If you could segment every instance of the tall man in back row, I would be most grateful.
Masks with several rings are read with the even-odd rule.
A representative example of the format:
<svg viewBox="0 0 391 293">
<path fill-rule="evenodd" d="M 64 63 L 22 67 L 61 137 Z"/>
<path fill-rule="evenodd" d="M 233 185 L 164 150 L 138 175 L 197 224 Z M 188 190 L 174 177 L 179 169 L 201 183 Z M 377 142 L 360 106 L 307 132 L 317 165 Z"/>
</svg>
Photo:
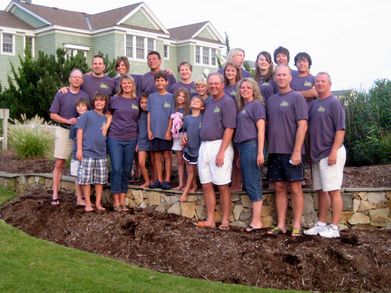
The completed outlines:
<svg viewBox="0 0 391 293">
<path fill-rule="evenodd" d="M 311 228 L 305 231 L 304 234 L 309 235 L 318 235 L 328 238 L 334 238 L 340 236 L 338 227 L 343 209 L 343 202 L 340 191 L 343 178 L 343 170 L 346 159 L 346 151 L 343 145 L 345 130 L 345 113 L 342 105 L 338 99 L 331 92 L 331 79 L 329 74 L 325 72 L 321 72 L 316 75 L 315 82 L 315 88 L 318 94 L 318 97 L 311 106 L 309 117 L 309 125 L 311 152 L 313 187 L 318 193 L 319 219 L 317 223 Z M 330 206 L 332 210 L 332 223 L 327 225 L 327 219 Z"/>
<path fill-rule="evenodd" d="M 278 235 L 282 233 L 286 233 L 286 217 L 288 205 L 288 189 L 292 195 L 293 223 L 292 236 L 301 236 L 301 218 L 304 206 L 304 197 L 301 185 L 304 175 L 304 168 L 302 162 L 302 156 L 304 152 L 303 144 L 305 135 L 307 129 L 308 111 L 307 104 L 303 96 L 299 93 L 292 90 L 290 86 L 292 76 L 290 68 L 287 65 L 281 64 L 277 66 L 274 79 L 278 87 L 279 92 L 269 98 L 266 105 L 267 111 L 268 139 L 269 158 L 268 161 L 268 178 L 274 183 L 275 193 L 275 201 L 278 221 L 277 226 L 268 231 L 268 235 Z"/>
<path fill-rule="evenodd" d="M 216 220 L 215 215 L 216 200 L 215 198 L 214 185 L 218 186 L 220 194 L 220 202 L 222 214 L 222 221 L 219 230 L 229 230 L 229 224 L 231 200 L 231 193 L 228 185 L 231 181 L 231 177 L 233 158 L 234 153 L 232 145 L 233 132 L 236 127 L 236 120 L 237 108 L 234 100 L 224 93 L 224 77 L 219 73 L 211 73 L 208 77 L 208 91 L 211 97 L 206 103 L 201 125 L 200 133 L 201 145 L 199 150 L 198 165 L 199 176 L 204 195 L 207 212 L 207 220 L 196 223 L 196 226 L 203 228 L 214 228 Z"/>
</svg>

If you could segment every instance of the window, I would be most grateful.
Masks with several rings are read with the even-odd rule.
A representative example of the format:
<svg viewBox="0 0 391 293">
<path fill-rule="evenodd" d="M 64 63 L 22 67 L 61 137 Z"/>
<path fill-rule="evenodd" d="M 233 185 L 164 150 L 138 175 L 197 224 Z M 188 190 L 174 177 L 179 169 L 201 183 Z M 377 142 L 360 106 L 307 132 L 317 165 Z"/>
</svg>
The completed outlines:
<svg viewBox="0 0 391 293">
<path fill-rule="evenodd" d="M 125 53 L 127 57 L 136 59 L 140 59 L 145 60 L 148 52 L 155 50 L 155 41 L 153 38 L 149 38 L 127 34 L 125 38 Z"/>
<path fill-rule="evenodd" d="M 15 38 L 13 34 L 7 33 L 3 33 L 2 36 L 2 45 L 1 50 L 2 48 L 2 53 L 7 54 L 14 54 L 15 44 Z"/>
<path fill-rule="evenodd" d="M 25 51 L 29 52 L 30 56 L 34 57 L 34 37 L 30 36 L 25 36 Z"/>
<path fill-rule="evenodd" d="M 196 45 L 195 52 L 195 63 L 198 64 L 213 66 L 216 66 L 217 64 L 217 53 L 216 49 L 207 47 L 197 46 Z"/>
<path fill-rule="evenodd" d="M 77 45 L 69 44 L 64 44 L 65 54 L 67 58 L 73 57 L 80 53 L 81 54 L 85 57 L 87 57 L 87 54 L 90 49 L 89 47 Z"/>
<path fill-rule="evenodd" d="M 201 62 L 201 48 L 200 46 L 196 46 L 196 48 L 195 59 L 196 63 L 200 64 Z"/>
<path fill-rule="evenodd" d="M 134 49 L 133 40 L 133 36 L 131 35 L 126 35 L 126 56 L 130 58 L 133 58 L 134 54 L 133 56 L 133 47 Z"/>
<path fill-rule="evenodd" d="M 169 46 L 168 45 L 164 45 L 164 59 L 169 59 Z"/>
</svg>

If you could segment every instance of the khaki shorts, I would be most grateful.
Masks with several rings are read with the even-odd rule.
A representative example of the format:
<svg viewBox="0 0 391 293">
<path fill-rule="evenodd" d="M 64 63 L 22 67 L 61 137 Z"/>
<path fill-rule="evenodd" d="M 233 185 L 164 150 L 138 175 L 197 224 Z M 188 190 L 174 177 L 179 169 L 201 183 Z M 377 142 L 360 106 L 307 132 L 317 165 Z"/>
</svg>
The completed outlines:
<svg viewBox="0 0 391 293">
<path fill-rule="evenodd" d="M 72 151 L 73 144 L 73 140 L 69 139 L 69 130 L 58 126 L 56 129 L 55 134 L 55 135 L 54 158 L 59 159 L 65 159 L 65 160 L 70 158 Z"/>
<path fill-rule="evenodd" d="M 225 185 L 230 183 L 231 179 L 232 167 L 234 151 L 231 143 L 225 151 L 224 161 L 224 165 L 222 167 L 218 167 L 215 162 L 216 158 L 222 142 L 222 140 L 217 140 L 213 141 L 202 141 L 199 151 L 198 162 L 197 161 L 200 183 L 203 184 L 212 183 L 216 185 Z"/>
<path fill-rule="evenodd" d="M 346 158 L 346 150 L 344 146 L 341 146 L 337 152 L 337 157 L 336 164 L 332 165 L 327 165 L 328 157 L 322 159 L 318 162 L 312 165 L 312 171 L 313 189 L 317 191 L 321 190 L 321 191 L 325 192 L 337 190 L 341 189 L 343 178 L 343 169 L 345 164 Z"/>
</svg>

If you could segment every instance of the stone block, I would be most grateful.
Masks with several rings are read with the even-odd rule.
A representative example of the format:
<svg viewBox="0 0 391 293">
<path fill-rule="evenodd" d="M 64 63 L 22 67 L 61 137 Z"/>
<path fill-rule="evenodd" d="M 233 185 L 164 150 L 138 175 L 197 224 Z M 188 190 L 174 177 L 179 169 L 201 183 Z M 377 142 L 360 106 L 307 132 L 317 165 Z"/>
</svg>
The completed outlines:
<svg viewBox="0 0 391 293">
<path fill-rule="evenodd" d="M 370 192 L 367 194 L 368 200 L 369 202 L 374 204 L 378 204 L 382 203 L 386 201 L 386 197 L 385 192 Z"/>
<path fill-rule="evenodd" d="M 387 205 L 388 209 L 390 209 L 391 211 L 391 199 L 389 199 Z"/>
<path fill-rule="evenodd" d="M 361 203 L 361 200 L 357 199 L 353 199 L 353 211 L 355 214 L 358 210 Z"/>
<path fill-rule="evenodd" d="M 139 205 L 139 207 L 144 209 L 148 207 L 148 203 L 147 205 L 146 201 L 142 201 Z"/>
<path fill-rule="evenodd" d="M 350 211 L 343 211 L 341 215 L 340 223 L 342 224 L 346 224 L 351 217 L 352 217 L 354 213 Z"/>
<path fill-rule="evenodd" d="M 250 219 L 251 215 L 251 210 L 247 209 L 243 209 L 241 213 L 240 212 L 239 220 L 242 221 L 248 221 L 246 220 Z"/>
<path fill-rule="evenodd" d="M 242 195 L 240 196 L 243 207 L 247 208 L 251 208 L 251 202 L 248 196 L 249 195 Z"/>
<path fill-rule="evenodd" d="M 304 227 L 311 227 L 316 223 L 317 219 L 317 215 L 314 211 L 313 213 L 305 214 L 304 213 L 301 219 L 301 225 Z"/>
<path fill-rule="evenodd" d="M 222 216 L 221 212 L 216 210 L 215 212 L 215 216 L 216 222 L 221 222 L 222 218 Z"/>
<path fill-rule="evenodd" d="M 261 217 L 265 217 L 271 215 L 274 210 L 275 209 L 271 206 L 263 206 L 262 209 Z"/>
<path fill-rule="evenodd" d="M 273 225 L 273 217 L 271 216 L 266 216 L 261 218 L 263 227 L 272 227 Z"/>
<path fill-rule="evenodd" d="M 206 219 L 206 217 L 207 215 L 205 206 L 201 205 L 197 205 L 196 208 L 196 217 L 198 220 L 202 220 Z"/>
<path fill-rule="evenodd" d="M 235 193 L 231 195 L 231 200 L 232 202 L 236 202 L 240 200 L 240 198 L 239 194 Z"/>
<path fill-rule="evenodd" d="M 44 185 L 45 181 L 45 178 L 40 176 L 39 175 L 37 183 L 40 185 Z"/>
<path fill-rule="evenodd" d="M 368 198 L 368 193 L 366 192 L 358 192 L 357 194 L 360 199 L 363 200 L 367 200 Z"/>
<path fill-rule="evenodd" d="M 247 226 L 247 224 L 243 222 L 239 221 L 232 221 L 230 224 L 231 226 L 236 227 L 243 228 Z"/>
<path fill-rule="evenodd" d="M 133 191 L 130 189 L 128 189 L 128 190 L 125 197 L 130 199 L 134 200 Z"/>
<path fill-rule="evenodd" d="M 318 193 L 313 193 L 313 198 L 314 208 L 315 210 L 319 210 L 318 199 L 319 195 L 318 197 Z"/>
<path fill-rule="evenodd" d="M 104 189 L 102 193 L 102 203 L 103 203 L 111 205 L 113 200 L 110 190 L 111 189 Z"/>
<path fill-rule="evenodd" d="M 376 208 L 376 205 L 368 201 L 366 201 L 362 200 L 360 205 L 358 211 L 361 212 L 370 210 Z"/>
<path fill-rule="evenodd" d="M 0 178 L 0 185 L 1 187 L 5 187 L 5 179 L 4 178 Z"/>
<path fill-rule="evenodd" d="M 181 215 L 181 210 L 179 202 L 177 202 L 173 204 L 167 211 L 167 212 L 172 214 Z"/>
<path fill-rule="evenodd" d="M 51 189 L 52 187 L 52 179 L 48 178 L 45 178 L 44 188 L 47 189 Z"/>
<path fill-rule="evenodd" d="M 176 203 L 178 202 L 178 196 L 168 196 L 164 194 L 161 195 L 161 196 L 164 201 L 165 202 L 171 206 Z"/>
<path fill-rule="evenodd" d="M 32 176 L 29 176 L 27 179 L 27 184 L 32 185 L 35 183 L 36 183 L 35 180 L 36 179 Z"/>
<path fill-rule="evenodd" d="M 155 211 L 163 213 L 164 212 L 166 212 L 165 206 L 164 205 L 160 205 L 156 207 L 155 210 Z"/>
<path fill-rule="evenodd" d="M 386 193 L 386 198 L 390 200 L 391 200 L 391 191 L 387 192 Z"/>
<path fill-rule="evenodd" d="M 134 200 L 130 198 L 126 197 L 128 198 L 125 198 L 125 201 L 127 205 L 128 206 L 133 208 L 138 207 L 138 206 Z"/>
<path fill-rule="evenodd" d="M 188 195 L 187 202 L 195 202 L 199 200 L 199 196 L 195 195 Z"/>
<path fill-rule="evenodd" d="M 353 209 L 353 200 L 350 193 L 342 193 L 343 205 L 343 210 L 346 211 L 352 211 Z"/>
<path fill-rule="evenodd" d="M 362 213 L 359 212 L 354 214 L 353 215 L 348 221 L 348 223 L 352 225 L 365 224 L 369 224 L 370 222 L 370 218 Z"/>
<path fill-rule="evenodd" d="M 75 186 L 74 182 L 66 182 L 62 181 L 60 187 L 60 189 L 68 190 L 70 191 L 74 191 Z"/>
<path fill-rule="evenodd" d="M 239 220 L 240 215 L 243 210 L 243 206 L 241 205 L 235 205 L 233 209 L 233 217 L 235 221 Z"/>
<path fill-rule="evenodd" d="M 371 220 L 371 225 L 376 226 L 384 227 L 388 224 L 387 223 L 391 221 L 390 216 L 390 212 L 388 208 L 384 208 L 382 209 L 378 209 L 370 210 L 369 212 L 369 216 Z"/>
<path fill-rule="evenodd" d="M 152 206 L 159 206 L 161 203 L 161 194 L 157 192 L 148 192 L 146 195 L 148 196 L 149 204 Z"/>
<path fill-rule="evenodd" d="M 186 202 L 184 203 L 180 203 L 181 212 L 182 216 L 189 218 L 194 218 L 196 214 L 196 204 L 193 202 Z"/>
<path fill-rule="evenodd" d="M 143 191 L 139 190 L 132 190 L 133 199 L 134 199 L 137 204 L 138 205 L 139 205 L 143 202 L 144 198 Z M 147 195 L 150 192 L 146 192 Z"/>
<path fill-rule="evenodd" d="M 304 193 L 304 207 L 303 214 L 311 214 L 315 213 L 314 206 L 313 196 L 310 194 L 306 193 L 305 195 Z"/>
</svg>

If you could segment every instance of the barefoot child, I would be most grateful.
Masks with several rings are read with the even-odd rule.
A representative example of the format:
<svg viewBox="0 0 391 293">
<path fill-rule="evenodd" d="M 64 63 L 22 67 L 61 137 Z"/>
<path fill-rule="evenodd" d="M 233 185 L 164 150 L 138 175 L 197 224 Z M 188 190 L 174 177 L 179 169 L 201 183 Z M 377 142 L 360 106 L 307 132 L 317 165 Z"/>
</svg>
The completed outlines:
<svg viewBox="0 0 391 293">
<path fill-rule="evenodd" d="M 173 137 L 173 144 L 172 149 L 176 156 L 178 163 L 178 178 L 179 182 L 178 186 L 173 189 L 177 190 L 183 190 L 184 186 L 185 186 L 184 182 L 185 172 L 185 165 L 183 157 L 182 147 L 181 142 L 183 131 L 181 128 L 179 131 L 178 137 Z M 180 88 L 174 93 L 175 103 L 175 112 L 179 112 L 184 116 L 188 114 L 189 110 L 189 95 L 188 91 L 184 88 Z"/>
<path fill-rule="evenodd" d="M 72 125 L 70 129 L 70 131 L 69 138 L 73 140 L 74 142 L 72 153 L 72 156 L 70 166 L 70 172 L 71 176 L 73 176 L 77 177 L 78 171 L 80 165 L 80 161 L 76 159 L 77 145 L 77 138 L 76 140 L 77 134 L 77 127 L 76 125 Z M 77 101 L 76 106 L 76 110 L 79 115 L 78 120 L 82 114 L 83 114 L 89 110 L 89 101 L 86 99 L 81 98 Z M 82 197 L 83 192 L 82 191 L 82 186 L 75 181 L 75 193 L 77 201 L 76 200 L 76 205 L 79 206 L 85 206 L 85 202 L 83 198 Z"/>
<path fill-rule="evenodd" d="M 103 189 L 103 185 L 107 183 L 108 171 L 106 153 L 106 137 L 103 135 L 102 130 L 106 123 L 106 118 L 104 114 L 104 110 L 107 102 L 107 96 L 97 93 L 92 102 L 94 110 L 89 111 L 80 117 L 77 128 L 77 149 L 76 158 L 81 161 L 78 174 L 77 181 L 82 187 L 85 198 L 85 211 L 90 212 L 94 210 L 92 207 L 90 198 L 91 192 L 91 188 L 90 183 L 95 185 L 96 200 L 95 204 L 98 211 L 104 211 L 101 202 Z"/>
<path fill-rule="evenodd" d="M 147 158 L 150 154 L 151 147 L 150 146 L 150 142 L 148 138 L 147 123 L 147 119 L 148 111 L 147 113 L 148 96 L 143 92 L 140 99 L 140 112 L 138 120 L 138 139 L 137 143 L 138 161 L 139 167 L 145 183 L 140 186 L 141 188 L 145 188 L 149 186 L 150 182 L 150 177 L 149 179 L 148 171 L 146 165 Z"/>
<path fill-rule="evenodd" d="M 184 123 L 184 133 L 182 143 L 184 145 L 183 152 L 183 157 L 186 162 L 186 168 L 188 175 L 185 188 L 179 200 L 182 202 L 186 201 L 189 192 L 195 192 L 196 188 L 196 175 L 195 177 L 199 149 L 200 145 L 200 129 L 202 117 L 202 112 L 204 108 L 204 103 L 203 99 L 198 96 L 192 98 L 190 107 L 191 109 L 191 115 L 185 116 Z"/>
</svg>

